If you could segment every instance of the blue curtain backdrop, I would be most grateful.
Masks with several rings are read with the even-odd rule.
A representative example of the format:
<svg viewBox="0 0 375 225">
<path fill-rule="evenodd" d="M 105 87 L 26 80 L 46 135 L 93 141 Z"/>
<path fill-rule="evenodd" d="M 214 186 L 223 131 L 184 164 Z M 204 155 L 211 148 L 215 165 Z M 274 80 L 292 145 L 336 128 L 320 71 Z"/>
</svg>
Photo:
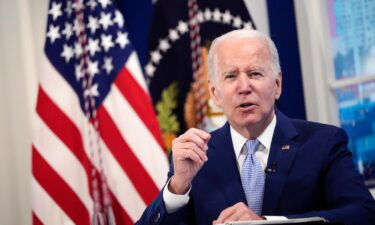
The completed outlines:
<svg viewBox="0 0 375 225">
<path fill-rule="evenodd" d="M 302 76 L 300 62 L 296 25 L 294 9 L 294 5 L 293 0 L 281 1 L 267 0 L 270 31 L 270 35 L 273 41 L 274 41 L 279 52 L 283 76 L 282 93 L 281 98 L 277 104 L 277 107 L 285 114 L 292 118 L 306 119 L 303 88 L 302 83 Z"/>
</svg>

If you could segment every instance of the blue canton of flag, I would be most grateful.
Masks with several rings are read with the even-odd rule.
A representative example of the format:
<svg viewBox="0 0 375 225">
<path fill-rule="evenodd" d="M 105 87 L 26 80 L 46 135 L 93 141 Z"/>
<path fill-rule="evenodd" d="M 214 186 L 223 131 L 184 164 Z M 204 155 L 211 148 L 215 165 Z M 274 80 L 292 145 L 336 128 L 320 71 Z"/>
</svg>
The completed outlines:
<svg viewBox="0 0 375 225">
<path fill-rule="evenodd" d="M 110 86 L 124 65 L 132 50 L 127 37 L 128 35 L 125 29 L 123 16 L 120 12 L 110 0 L 101 0 L 98 2 L 94 0 L 88 0 L 84 6 L 82 0 L 75 1 L 51 1 L 47 29 L 47 38 L 45 46 L 45 51 L 51 62 L 72 87 L 80 98 L 81 105 L 84 110 L 84 95 L 88 95 L 95 98 L 96 108 L 100 105 L 105 97 L 109 93 Z M 83 91 L 85 76 L 89 76 L 92 80 L 92 84 L 87 90 Z"/>
</svg>

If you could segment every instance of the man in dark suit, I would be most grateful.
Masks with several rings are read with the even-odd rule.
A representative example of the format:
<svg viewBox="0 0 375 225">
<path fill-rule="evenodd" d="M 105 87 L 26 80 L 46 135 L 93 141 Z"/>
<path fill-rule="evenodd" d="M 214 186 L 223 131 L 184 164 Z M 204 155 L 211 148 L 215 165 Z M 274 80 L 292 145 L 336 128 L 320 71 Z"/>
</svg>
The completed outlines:
<svg viewBox="0 0 375 225">
<path fill-rule="evenodd" d="M 228 221 L 278 219 L 318 216 L 334 222 L 342 222 L 349 225 L 360 224 L 375 224 L 375 201 L 365 186 L 361 177 L 356 170 L 347 146 L 348 137 L 342 129 L 331 126 L 299 120 L 289 119 L 275 108 L 275 102 L 281 95 L 282 78 L 277 51 L 274 44 L 266 35 L 254 30 L 237 30 L 228 33 L 214 40 L 208 56 L 210 93 L 215 103 L 223 109 L 228 121 L 223 127 L 209 134 L 197 129 L 191 129 L 173 141 L 173 161 L 167 184 L 155 200 L 147 208 L 137 224 L 212 224 L 223 223 Z"/>
</svg>

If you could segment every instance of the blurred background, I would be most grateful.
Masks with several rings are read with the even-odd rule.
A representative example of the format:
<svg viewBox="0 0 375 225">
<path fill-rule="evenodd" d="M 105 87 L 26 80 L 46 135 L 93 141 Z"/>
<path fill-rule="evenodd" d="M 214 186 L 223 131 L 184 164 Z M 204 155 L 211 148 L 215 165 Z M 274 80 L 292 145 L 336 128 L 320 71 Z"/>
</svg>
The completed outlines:
<svg viewBox="0 0 375 225">
<path fill-rule="evenodd" d="M 107 73 L 109 78 L 93 78 L 94 82 L 115 83 L 117 74 L 124 72 L 121 68 L 125 63 L 129 71 L 133 71 L 127 56 L 137 53 L 138 75 L 134 78 L 151 98 L 155 111 L 145 115 L 155 116 L 156 125 L 146 125 L 162 148 L 167 151 L 173 138 L 191 126 L 212 130 L 220 126 L 225 120 L 220 111 L 211 104 L 206 92 L 200 81 L 206 80 L 204 69 L 206 52 L 213 38 L 227 31 L 240 28 L 257 29 L 270 35 L 278 48 L 283 75 L 283 94 L 276 106 L 290 117 L 303 119 L 340 126 L 346 130 L 349 136 L 349 144 L 355 163 L 374 196 L 375 175 L 375 0 L 298 0 L 274 1 L 270 0 L 204 1 L 143 0 L 135 1 L 121 0 L 55 1 L 0 0 L 0 193 L 0 224 L 31 224 L 37 220 L 46 223 L 39 211 L 42 207 L 32 188 L 37 182 L 54 200 L 54 195 L 37 175 L 43 170 L 32 164 L 32 147 L 35 140 L 43 136 L 35 122 L 38 92 L 41 82 L 49 77 L 45 64 L 51 61 L 55 74 L 60 74 L 76 93 L 84 92 L 77 82 L 69 76 L 79 76 L 77 71 L 67 69 L 73 62 L 74 54 L 78 55 L 79 49 L 69 47 L 70 36 L 76 34 L 77 43 L 88 46 L 86 54 L 91 56 L 86 74 Z M 117 193 L 114 187 L 122 188 L 118 183 L 111 183 L 111 170 L 104 165 L 112 195 L 116 195 L 125 217 L 116 221 L 134 221 L 150 199 L 142 195 L 142 188 L 129 176 L 130 182 L 141 196 L 140 205 L 121 200 L 121 193 Z M 68 15 L 69 1 L 74 12 L 83 9 L 83 21 L 88 30 L 81 30 L 73 21 L 70 35 L 67 23 L 72 21 Z M 162 172 L 146 165 L 142 155 L 134 154 L 160 190 L 159 181 L 155 181 L 152 170 Z M 120 167 L 127 171 L 127 164 L 133 166 L 130 155 L 111 152 L 115 157 L 123 158 L 124 166 Z M 97 101 L 92 108 L 97 108 L 100 116 L 100 104 L 106 105 L 107 97 L 91 97 Z M 124 117 L 125 124 L 130 116 L 117 112 L 114 103 L 111 116 Z M 77 94 L 80 107 L 84 112 L 85 94 Z M 111 95 L 111 86 L 104 90 L 101 85 L 96 92 Z M 87 33 L 88 40 L 79 42 L 80 32 Z M 130 81 L 124 92 L 135 92 Z M 52 161 L 43 155 L 47 162 L 59 173 Z M 105 41 L 106 37 L 113 31 L 113 40 Z M 90 67 L 96 58 L 100 67 Z M 137 108 L 137 97 L 133 103 L 129 100 L 133 108 Z M 64 37 L 67 41 L 66 50 L 62 50 Z M 92 18 L 97 18 L 96 22 L 90 22 L 89 7 Z M 142 143 L 143 133 L 138 133 L 140 139 L 138 143 Z M 85 202 L 77 190 L 73 189 L 81 200 Z M 52 86 L 51 89 L 65 89 L 60 86 Z M 99 42 L 95 42 L 94 35 L 98 35 Z M 66 224 L 77 223 L 74 219 Z M 124 191 L 127 196 L 133 192 Z M 95 212 L 89 208 L 89 215 Z M 115 87 L 121 91 L 120 84 Z M 64 214 L 71 215 L 68 210 Z M 155 165 L 161 162 L 156 160 Z"/>
</svg>

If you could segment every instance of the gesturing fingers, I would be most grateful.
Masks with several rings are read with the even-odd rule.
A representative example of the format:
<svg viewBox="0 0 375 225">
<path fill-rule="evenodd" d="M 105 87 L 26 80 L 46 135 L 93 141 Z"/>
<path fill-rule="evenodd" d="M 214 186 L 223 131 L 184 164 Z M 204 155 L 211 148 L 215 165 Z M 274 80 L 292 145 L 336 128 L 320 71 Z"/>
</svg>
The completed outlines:
<svg viewBox="0 0 375 225">
<path fill-rule="evenodd" d="M 183 149 L 184 151 L 181 152 L 188 153 L 192 152 L 194 153 L 204 162 L 208 160 L 205 150 L 199 147 L 196 143 L 192 142 L 187 142 L 183 143 L 179 143 L 179 148 Z"/>
<path fill-rule="evenodd" d="M 203 162 L 207 161 L 206 150 L 208 149 L 207 145 L 208 139 L 209 141 L 210 136 L 209 134 L 203 131 L 193 128 L 191 129 L 190 129 L 185 133 L 179 137 L 173 140 L 172 144 L 172 148 L 175 157 L 181 159 L 185 158 L 189 158 L 197 162 Z M 200 160 L 197 159 L 198 156 Z"/>
<path fill-rule="evenodd" d="M 210 138 L 210 134 L 203 131 L 195 128 L 192 128 L 190 129 L 178 138 L 180 142 L 191 142 L 195 143 L 198 147 L 204 150 L 207 150 L 207 144 Z"/>
</svg>

